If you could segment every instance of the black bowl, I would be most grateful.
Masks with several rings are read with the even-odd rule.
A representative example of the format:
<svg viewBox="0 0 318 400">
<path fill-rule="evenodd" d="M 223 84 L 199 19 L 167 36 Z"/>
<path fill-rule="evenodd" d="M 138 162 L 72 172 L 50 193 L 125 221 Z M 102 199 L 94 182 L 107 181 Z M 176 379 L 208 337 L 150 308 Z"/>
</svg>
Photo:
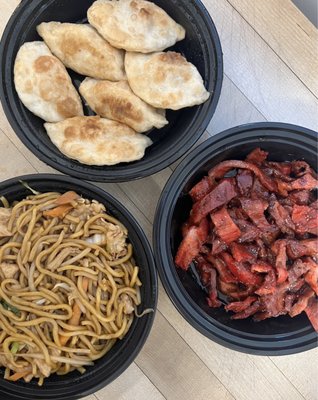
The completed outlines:
<svg viewBox="0 0 318 400">
<path fill-rule="evenodd" d="M 122 163 L 118 165 L 109 167 L 87 166 L 66 157 L 52 144 L 43 126 L 43 120 L 35 116 L 25 108 L 19 99 L 14 87 L 13 76 L 13 68 L 16 55 L 21 45 L 28 41 L 41 40 L 36 31 L 36 26 L 42 22 L 55 20 L 63 22 L 83 22 L 86 18 L 86 11 L 94 0 L 23 0 L 7 24 L 1 42 L 0 53 L 2 76 L 0 84 L 0 95 L 5 113 L 13 129 L 24 144 L 40 159 L 61 172 L 88 180 L 110 182 L 126 181 L 141 178 L 155 173 L 170 165 L 187 152 L 194 143 L 199 139 L 214 114 L 220 94 L 223 76 L 222 51 L 217 31 L 207 11 L 199 0 L 155 0 L 154 2 L 164 9 L 172 18 L 185 27 L 187 34 L 186 39 L 176 44 L 173 49 L 182 53 L 197 67 L 203 78 L 206 88 L 213 93 L 208 101 L 202 105 L 181 110 L 177 112 L 167 111 L 167 118 L 170 124 L 160 130 L 153 130 L 149 134 L 154 143 L 147 151 L 143 159 L 130 163 Z M 78 88 L 84 77 L 69 70 L 74 84 Z M 94 115 L 89 108 L 85 106 L 85 114 Z"/>
<path fill-rule="evenodd" d="M 291 125 L 278 123 L 257 123 L 238 127 L 225 131 L 206 141 L 195 149 L 185 158 L 172 175 L 163 191 L 157 207 L 153 235 L 155 256 L 160 277 L 168 294 L 178 310 L 190 324 L 202 333 L 216 342 L 232 349 L 253 354 L 272 355 L 292 354 L 310 349 L 317 346 L 317 335 L 304 313 L 294 318 L 283 316 L 255 323 L 251 318 L 244 320 L 231 320 L 230 315 L 223 308 L 215 309 L 209 308 L 206 303 L 206 292 L 200 287 L 192 269 L 187 272 L 175 267 L 174 257 L 181 240 L 180 226 L 188 217 L 192 203 L 188 194 L 189 189 L 201 179 L 208 171 L 212 167 L 226 159 L 244 159 L 253 148 L 260 147 L 269 152 L 269 159 L 277 161 L 289 161 L 297 159 L 305 159 L 315 170 L 317 166 L 317 134 L 307 129 Z"/>
<path fill-rule="evenodd" d="M 38 387 L 36 379 L 27 384 L 22 381 L 12 382 L 4 380 L 3 375 L 4 371 L 0 368 L 0 398 L 7 399 L 43 400 L 48 399 L 57 400 L 76 399 L 91 394 L 108 384 L 122 373 L 133 361 L 141 349 L 149 334 L 154 318 L 154 313 L 150 313 L 141 318 L 135 318 L 131 327 L 124 339 L 116 342 L 113 348 L 102 358 L 96 361 L 94 366 L 88 367 L 83 375 L 76 371 L 64 376 L 53 375 L 45 380 L 42 387 Z M 36 175 L 28 175 L 8 180 L 0 184 L 0 195 L 6 197 L 10 202 L 23 199 L 31 193 L 18 180 L 23 180 L 36 190 L 43 192 L 48 191 L 63 191 L 73 190 L 88 199 L 95 199 L 105 205 L 109 213 L 120 220 L 127 228 L 129 232 L 129 241 L 133 245 L 136 262 L 140 267 L 140 278 L 143 284 L 141 288 L 142 303 L 139 307 L 139 312 L 147 308 L 155 309 L 157 302 L 157 276 L 152 253 L 148 240 L 139 225 L 131 214 L 127 211 L 125 207 L 109 194 L 97 187 L 70 177 L 48 174 L 38 174 Z"/>
</svg>

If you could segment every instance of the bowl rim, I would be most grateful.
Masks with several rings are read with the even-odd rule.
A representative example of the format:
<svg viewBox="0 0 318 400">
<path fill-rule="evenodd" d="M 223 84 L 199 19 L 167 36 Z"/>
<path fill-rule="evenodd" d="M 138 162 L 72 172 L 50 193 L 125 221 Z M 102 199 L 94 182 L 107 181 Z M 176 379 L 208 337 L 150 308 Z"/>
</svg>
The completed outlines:
<svg viewBox="0 0 318 400">
<path fill-rule="evenodd" d="M 251 131 L 260 130 L 259 136 L 272 134 L 276 131 L 285 131 L 294 132 L 298 140 L 303 143 L 304 135 L 314 147 L 317 142 L 318 134 L 310 129 L 295 125 L 276 122 L 259 122 L 240 125 L 221 132 L 210 138 L 188 153 L 169 178 L 162 192 L 157 204 L 153 228 L 153 246 L 158 273 L 166 292 L 180 314 L 198 331 L 215 342 L 236 351 L 257 355 L 265 355 L 270 356 L 294 354 L 314 348 L 318 345 L 318 334 L 312 329 L 306 335 L 303 341 L 299 340 L 305 329 L 293 332 L 294 335 L 286 340 L 279 340 L 281 335 L 264 335 L 262 340 L 255 340 L 254 335 L 226 327 L 214 319 L 198 306 L 185 289 L 178 277 L 170 248 L 171 236 L 165 233 L 171 228 L 171 222 L 177 200 L 181 193 L 187 180 L 196 173 L 197 169 L 206 162 L 207 158 L 213 159 L 214 155 L 210 154 L 211 146 L 220 146 L 212 152 L 225 150 L 228 144 L 235 142 L 235 135 Z M 195 163 L 194 169 L 190 170 Z"/>
<path fill-rule="evenodd" d="M 101 381 L 94 383 L 86 390 L 79 393 L 74 390 L 74 393 L 69 393 L 65 396 L 60 393 L 54 392 L 55 388 L 51 388 L 48 397 L 45 397 L 45 390 L 38 389 L 36 393 L 33 393 L 35 399 L 41 398 L 65 400 L 78 398 L 89 395 L 106 386 L 121 375 L 132 363 L 142 349 L 151 331 L 157 310 L 158 296 L 158 275 L 151 246 L 147 237 L 139 223 L 128 209 L 118 200 L 112 195 L 101 188 L 91 183 L 74 178 L 67 175 L 55 174 L 38 173 L 36 174 L 31 174 L 14 177 L 0 182 L 0 192 L 11 186 L 19 184 L 19 181 L 27 181 L 32 188 L 32 183 L 51 182 L 59 182 L 62 184 L 70 184 L 78 186 L 79 190 L 83 189 L 87 190 L 91 193 L 92 197 L 96 194 L 103 198 L 106 206 L 108 202 L 111 207 L 128 221 L 138 239 L 142 244 L 142 249 L 147 260 L 150 278 L 153 283 L 151 289 L 151 306 L 155 311 L 149 314 L 145 324 L 145 328 L 141 333 L 136 345 L 135 346 L 117 369 L 113 370 L 110 375 Z M 20 399 L 27 399 L 30 397 L 24 397 L 22 392 L 14 390 L 16 397 L 11 397 L 5 389 L 13 388 L 15 383 L 6 381 L 0 375 L 0 395 L 4 390 L 5 398 Z M 30 396 L 31 387 L 25 395 Z M 21 390 L 26 389 L 21 386 Z"/>
<path fill-rule="evenodd" d="M 41 4 L 47 7 L 56 0 L 29 0 L 21 1 L 7 23 L 0 42 L 0 57 L 3 74 L 0 83 L 0 97 L 5 114 L 13 130 L 25 146 L 39 159 L 48 165 L 65 174 L 96 182 L 122 182 L 139 179 L 156 173 L 171 165 L 184 155 L 201 137 L 214 114 L 220 97 L 223 80 L 223 56 L 220 39 L 214 23 L 208 11 L 200 0 L 191 0 L 204 23 L 210 37 L 206 39 L 209 61 L 213 53 L 215 60 L 215 85 L 213 93 L 205 104 L 200 105 L 205 108 L 200 110 L 199 115 L 195 117 L 173 146 L 164 153 L 159 154 L 140 168 L 138 161 L 133 164 L 129 163 L 121 170 L 95 170 L 90 166 L 79 163 L 73 168 L 64 158 L 61 152 L 58 157 L 59 161 L 47 154 L 47 147 L 40 143 L 33 143 L 25 131 L 29 128 L 23 124 L 15 111 L 15 100 L 12 99 L 10 85 L 14 86 L 11 71 L 6 62 L 7 55 L 10 50 L 10 44 L 14 42 L 20 34 L 23 22 L 21 17 L 26 13 L 30 14 L 34 8 L 38 9 Z M 75 162 L 69 158 L 69 162 Z"/>
</svg>

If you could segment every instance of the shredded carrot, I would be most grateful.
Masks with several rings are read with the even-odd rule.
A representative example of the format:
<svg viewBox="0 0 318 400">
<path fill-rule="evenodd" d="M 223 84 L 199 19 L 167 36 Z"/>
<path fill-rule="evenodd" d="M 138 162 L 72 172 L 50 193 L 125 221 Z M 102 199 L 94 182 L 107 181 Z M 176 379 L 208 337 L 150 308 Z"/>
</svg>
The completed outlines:
<svg viewBox="0 0 318 400">
<path fill-rule="evenodd" d="M 9 378 L 8 376 L 8 380 L 13 381 L 17 381 L 22 378 L 28 375 L 29 373 L 30 375 L 31 369 L 27 369 L 20 372 L 17 372 L 12 375 Z"/>
<path fill-rule="evenodd" d="M 79 324 L 81 315 L 81 310 L 77 303 L 75 301 L 73 308 L 72 317 L 69 319 L 68 324 L 76 326 Z M 82 285 L 84 292 L 87 292 L 88 288 L 89 279 L 85 277 L 84 276 L 82 283 Z M 61 346 L 65 346 L 67 342 L 67 341 L 71 338 L 66 336 L 60 335 L 60 340 Z"/>
<path fill-rule="evenodd" d="M 54 204 L 59 205 L 69 204 L 73 201 L 79 198 L 80 197 L 76 192 L 72 191 L 69 191 L 63 194 L 55 200 Z"/>
<path fill-rule="evenodd" d="M 69 204 L 63 204 L 53 209 L 44 211 L 43 214 L 46 217 L 52 217 L 52 218 L 56 217 L 63 218 L 67 213 L 69 211 L 73 209 L 73 206 Z"/>
</svg>

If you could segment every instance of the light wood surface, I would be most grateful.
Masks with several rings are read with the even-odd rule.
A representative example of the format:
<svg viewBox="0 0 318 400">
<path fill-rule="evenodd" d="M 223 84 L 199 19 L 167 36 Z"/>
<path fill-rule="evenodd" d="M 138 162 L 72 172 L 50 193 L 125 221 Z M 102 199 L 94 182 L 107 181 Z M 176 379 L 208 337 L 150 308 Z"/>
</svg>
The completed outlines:
<svg viewBox="0 0 318 400">
<path fill-rule="evenodd" d="M 220 35 L 224 56 L 224 82 L 220 100 L 215 115 L 200 142 L 227 128 L 245 123 L 259 121 L 278 121 L 294 123 L 318 130 L 318 31 L 289 0 L 203 0 L 213 19 Z M 160 283 L 158 311 L 152 331 L 146 344 L 134 363 L 112 384 L 90 396 L 85 400 L 159 400 L 163 399 L 246 400 L 318 400 L 318 349 L 292 356 L 280 357 L 263 357 L 247 355 L 224 348 L 202 336 L 184 320 L 171 303 Z M 158 197 L 176 164 L 153 176 L 133 183 L 111 184 L 100 184 L 103 188 L 120 200 L 138 219 L 149 239 L 152 239 L 152 224 Z M 0 108 L 0 181 L 22 174 L 54 171 L 31 154 L 17 138 Z M 0 34 L 19 0 L 0 0 Z"/>
</svg>

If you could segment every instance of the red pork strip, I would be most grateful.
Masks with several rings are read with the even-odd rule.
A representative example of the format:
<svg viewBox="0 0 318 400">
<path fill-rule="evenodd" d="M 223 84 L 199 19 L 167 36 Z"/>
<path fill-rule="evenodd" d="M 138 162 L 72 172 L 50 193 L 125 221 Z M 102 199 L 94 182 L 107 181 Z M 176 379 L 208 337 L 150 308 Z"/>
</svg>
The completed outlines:
<svg viewBox="0 0 318 400">
<path fill-rule="evenodd" d="M 316 238 L 314 239 L 307 239 L 298 241 L 294 240 L 287 240 L 287 253 L 289 258 L 292 259 L 297 259 L 304 256 L 317 257 L 318 255 L 318 239 Z"/>
<path fill-rule="evenodd" d="M 285 301 L 286 293 L 289 287 L 287 281 L 286 283 L 276 286 L 269 294 L 263 295 L 260 298 L 261 302 L 263 306 L 263 313 L 256 316 L 256 320 L 261 320 L 272 317 L 276 317 L 280 315 L 283 315 L 287 313 L 285 306 Z"/>
<path fill-rule="evenodd" d="M 228 268 L 235 277 L 242 283 L 248 285 L 256 286 L 261 284 L 262 280 L 261 277 L 251 272 L 250 269 L 243 264 L 241 263 L 235 262 L 231 255 L 225 252 L 220 254 L 220 256 L 226 264 Z"/>
<path fill-rule="evenodd" d="M 251 190 L 253 186 L 253 177 L 252 173 L 248 170 L 240 170 L 236 176 L 237 186 L 241 195 L 246 196 L 248 195 Z"/>
<path fill-rule="evenodd" d="M 197 183 L 190 191 L 189 194 L 194 202 L 200 201 L 202 199 L 215 187 L 209 178 L 210 177 L 205 176 L 202 180 Z"/>
<path fill-rule="evenodd" d="M 246 157 L 246 161 L 257 165 L 260 166 L 265 162 L 267 158 L 269 153 L 260 149 L 261 148 L 256 148 Z"/>
<path fill-rule="evenodd" d="M 233 221 L 226 208 L 224 207 L 219 210 L 215 212 L 210 214 L 211 219 L 215 227 L 216 234 L 219 236 L 222 241 L 228 244 L 236 240 L 240 237 L 241 233 L 240 229 L 237 226 Z"/>
<path fill-rule="evenodd" d="M 209 295 L 207 299 L 207 300 L 209 307 L 214 308 L 220 307 L 222 304 L 217 298 L 217 274 L 215 270 L 213 268 L 210 272 L 210 284 L 208 288 Z"/>
<path fill-rule="evenodd" d="M 247 221 L 242 219 L 237 219 L 236 222 L 242 233 L 241 237 L 238 240 L 239 243 L 252 242 L 254 241 L 261 236 L 262 236 L 262 231 L 256 227 L 251 223 Z"/>
<path fill-rule="evenodd" d="M 281 172 L 280 170 L 275 168 L 267 163 L 265 164 L 265 168 L 262 168 L 262 169 L 265 174 L 273 179 L 278 179 L 286 182 L 290 182 L 293 181 L 293 178 L 289 176 L 282 173 Z"/>
<path fill-rule="evenodd" d="M 307 273 L 311 268 L 310 263 L 306 262 L 304 262 L 300 259 L 297 259 L 289 269 L 288 272 L 288 282 L 293 285 L 298 281 L 300 277 Z"/>
<path fill-rule="evenodd" d="M 248 296 L 245 300 L 233 302 L 230 303 L 224 307 L 227 311 L 232 311 L 236 313 L 244 311 L 247 308 L 254 302 L 258 299 L 257 296 Z"/>
<path fill-rule="evenodd" d="M 235 180 L 232 178 L 224 180 L 202 199 L 194 204 L 192 210 L 190 218 L 191 222 L 196 225 L 200 223 L 200 221 L 215 209 L 226 204 L 235 197 L 238 195 L 235 188 Z"/>
<path fill-rule="evenodd" d="M 305 280 L 309 286 L 313 289 L 316 295 L 318 296 L 318 266 L 313 260 L 309 259 L 308 259 L 306 263 L 309 267 L 310 269 L 305 276 Z"/>
<path fill-rule="evenodd" d="M 210 253 L 206 258 L 213 266 L 218 272 L 220 279 L 226 283 L 235 283 L 237 282 L 237 278 L 231 273 L 224 262 L 219 258 L 213 257 Z"/>
<path fill-rule="evenodd" d="M 301 205 L 308 205 L 308 204 L 310 201 L 311 196 L 311 192 L 308 190 L 300 190 L 298 191 L 294 191 L 290 193 L 289 192 L 288 200 L 290 201 L 290 205 L 298 204 Z"/>
<path fill-rule="evenodd" d="M 259 287 L 259 289 L 255 291 L 255 295 L 256 294 L 260 296 L 268 295 L 274 292 L 276 288 L 277 284 L 276 277 L 274 270 L 273 269 L 269 271 L 268 272 L 265 277 L 264 281 L 261 287 Z"/>
<path fill-rule="evenodd" d="M 290 216 L 287 210 L 277 201 L 274 201 L 270 203 L 269 211 L 271 215 L 274 219 L 277 225 L 283 233 L 290 234 L 288 235 L 293 235 L 293 234 L 295 230 L 295 225 Z"/>
<path fill-rule="evenodd" d="M 199 226 L 191 226 L 188 231 L 186 235 L 182 241 L 179 247 L 175 258 L 175 262 L 177 266 L 185 270 L 187 270 L 189 266 L 192 261 L 199 253 L 200 249 L 202 245 L 205 241 L 208 235 L 209 223 L 205 217 L 201 222 Z"/>
<path fill-rule="evenodd" d="M 241 198 L 240 201 L 243 209 L 249 217 L 259 229 L 263 230 L 269 228 L 270 226 L 269 222 L 267 221 L 265 217 L 264 212 L 268 207 L 268 203 L 266 201 L 260 200 L 253 200 L 245 198 Z"/>
<path fill-rule="evenodd" d="M 285 296 L 285 309 L 288 314 L 291 310 L 293 304 L 296 298 L 297 297 L 295 293 L 290 293 Z"/>
<path fill-rule="evenodd" d="M 231 319 L 237 320 L 238 319 L 244 319 L 249 317 L 253 315 L 261 309 L 261 303 L 258 301 L 256 301 L 248 307 L 243 311 L 235 314 L 232 317 L 231 315 Z"/>
<path fill-rule="evenodd" d="M 218 282 L 218 287 L 220 292 L 229 297 L 236 300 L 242 300 L 246 298 L 248 296 L 254 293 L 254 287 L 250 287 L 246 289 L 241 289 L 238 284 L 232 283 L 227 283 L 219 279 Z"/>
<path fill-rule="evenodd" d="M 216 255 L 226 250 L 227 250 L 227 244 L 225 243 L 221 240 L 217 238 L 218 239 L 213 240 L 212 244 L 212 248 L 211 253 L 212 255 Z"/>
<path fill-rule="evenodd" d="M 262 170 L 255 165 L 251 163 L 238 160 L 228 160 L 220 163 L 216 166 L 211 169 L 208 174 L 211 180 L 219 179 L 223 177 L 226 173 L 233 169 L 246 169 L 252 171 L 257 177 L 263 186 L 267 189 L 273 192 L 277 192 L 277 187 L 276 182 L 272 180 L 264 174 Z"/>
<path fill-rule="evenodd" d="M 221 306 L 221 302 L 217 298 L 217 275 L 216 271 L 211 264 L 206 261 L 201 255 L 196 258 L 196 267 L 200 275 L 201 282 L 205 285 L 208 290 L 209 296 L 207 300 L 209 307 L 217 308 Z"/>
<path fill-rule="evenodd" d="M 308 173 L 312 174 L 312 170 L 308 163 L 304 161 L 294 161 L 290 163 L 292 172 L 297 178 L 304 175 Z"/>
<path fill-rule="evenodd" d="M 210 273 L 213 268 L 211 264 L 206 261 L 202 256 L 197 256 L 195 259 L 196 265 L 196 269 L 198 270 L 200 277 L 201 281 L 205 287 L 206 286 L 209 284 L 210 277 Z"/>
<path fill-rule="evenodd" d="M 277 284 L 279 284 L 284 283 L 288 276 L 288 273 L 286 265 L 287 260 L 286 247 L 286 242 L 285 240 L 281 240 L 278 245 L 277 252 L 277 254 L 275 266 L 277 271 Z"/>
<path fill-rule="evenodd" d="M 279 191 L 282 195 L 286 195 L 286 192 L 289 192 L 295 190 L 312 190 L 318 188 L 318 181 L 310 174 L 312 173 L 306 173 L 306 174 L 299 178 L 291 182 L 288 182 L 278 181 L 278 187 Z"/>
<path fill-rule="evenodd" d="M 305 310 L 307 306 L 310 299 L 314 297 L 314 293 L 312 289 L 308 287 L 306 288 L 305 288 L 303 292 L 299 297 L 297 301 L 292 307 L 291 312 L 290 310 L 289 315 L 292 317 L 296 317 L 294 316 L 298 315 Z"/>
<path fill-rule="evenodd" d="M 238 262 L 253 262 L 257 259 L 258 250 L 256 246 L 248 246 L 244 245 L 234 242 L 235 243 L 231 243 L 230 247 L 233 258 Z"/>
<path fill-rule="evenodd" d="M 266 165 L 280 172 L 280 173 L 288 178 L 292 171 L 291 163 L 287 162 L 283 163 L 285 162 L 280 163 L 278 162 L 267 162 Z"/>
<path fill-rule="evenodd" d="M 309 233 L 316 235 L 318 235 L 318 210 L 313 207 L 307 206 L 303 206 L 295 204 L 293 207 L 292 216 L 292 220 L 296 227 L 296 231 L 300 234 Z"/>
<path fill-rule="evenodd" d="M 257 178 L 255 180 L 254 178 L 253 186 L 251 192 L 250 198 L 253 200 L 263 199 L 264 200 L 268 201 L 270 196 L 270 193 L 264 187 Z"/>
<path fill-rule="evenodd" d="M 263 273 L 267 273 L 273 270 L 273 266 L 265 262 L 261 261 L 257 261 L 257 262 L 252 264 L 251 266 L 251 270 L 252 272 Z"/>
<path fill-rule="evenodd" d="M 318 333 L 318 300 L 313 298 L 311 298 L 308 302 L 307 306 L 305 309 L 307 316 L 316 332 Z"/>
</svg>

